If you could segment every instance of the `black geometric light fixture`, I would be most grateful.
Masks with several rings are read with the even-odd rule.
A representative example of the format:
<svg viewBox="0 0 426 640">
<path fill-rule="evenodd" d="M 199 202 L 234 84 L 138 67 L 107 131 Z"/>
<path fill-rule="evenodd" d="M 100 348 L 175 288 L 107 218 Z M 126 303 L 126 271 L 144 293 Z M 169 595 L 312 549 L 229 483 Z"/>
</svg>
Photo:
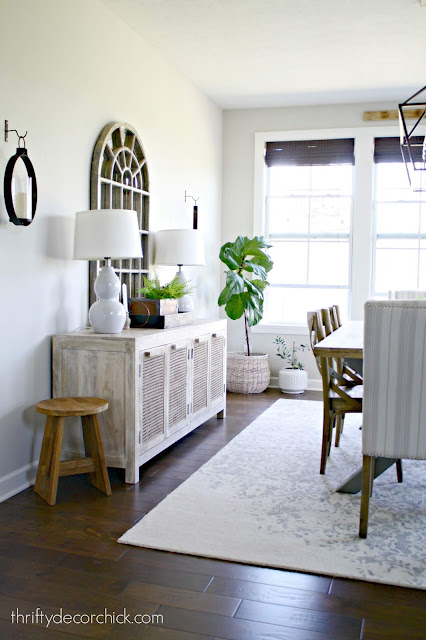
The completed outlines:
<svg viewBox="0 0 426 640">
<path fill-rule="evenodd" d="M 18 147 L 15 154 L 9 160 L 6 167 L 4 178 L 4 197 L 6 208 L 10 221 L 16 225 L 28 226 L 33 220 L 35 215 L 37 204 L 37 183 L 34 168 L 28 156 L 25 141 L 27 133 L 23 136 L 19 135 L 18 131 L 14 129 L 9 129 L 7 120 L 5 120 L 5 141 L 8 142 L 8 133 L 15 132 L 18 137 Z"/>
<path fill-rule="evenodd" d="M 413 191 L 426 191 L 426 121 L 425 117 L 426 113 L 426 85 L 404 102 L 398 105 L 400 128 L 400 137 L 401 151 L 410 184 Z M 415 124 L 408 125 L 407 120 L 415 118 Z"/>
</svg>

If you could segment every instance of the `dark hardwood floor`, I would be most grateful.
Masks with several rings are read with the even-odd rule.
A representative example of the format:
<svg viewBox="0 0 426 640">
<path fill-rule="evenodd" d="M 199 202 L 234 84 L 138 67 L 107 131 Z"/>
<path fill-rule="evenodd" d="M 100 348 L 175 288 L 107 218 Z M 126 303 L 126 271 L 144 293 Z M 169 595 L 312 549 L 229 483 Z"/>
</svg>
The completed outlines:
<svg viewBox="0 0 426 640">
<path fill-rule="evenodd" d="M 60 478 L 57 505 L 51 508 L 30 488 L 0 505 L 0 640 L 64 640 L 78 638 L 169 640 L 368 640 L 422 640 L 426 638 L 425 592 L 361 582 L 257 567 L 120 545 L 115 540 L 281 396 L 279 391 L 269 390 L 264 394 L 245 396 L 234 394 L 228 395 L 228 416 L 224 421 L 213 418 L 143 467 L 139 484 L 133 486 L 124 484 L 124 471 L 109 469 L 113 494 L 109 499 L 89 484 L 86 475 Z M 67 618 L 60 624 L 31 624 L 11 624 L 11 611 L 35 615 L 38 607 L 46 617 L 55 614 L 95 614 L 104 612 L 122 614 L 125 607 L 128 614 L 163 615 L 163 624 L 68 624 Z M 302 399 L 320 399 L 320 393 L 306 392 Z"/>
</svg>

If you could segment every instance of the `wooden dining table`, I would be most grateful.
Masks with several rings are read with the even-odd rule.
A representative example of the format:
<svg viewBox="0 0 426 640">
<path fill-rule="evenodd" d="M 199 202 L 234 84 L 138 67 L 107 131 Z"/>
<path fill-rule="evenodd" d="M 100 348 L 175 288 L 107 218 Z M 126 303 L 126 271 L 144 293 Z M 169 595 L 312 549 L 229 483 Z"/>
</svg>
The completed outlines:
<svg viewBox="0 0 426 640">
<path fill-rule="evenodd" d="M 321 358 L 340 358 L 358 360 L 363 360 L 363 345 L 364 321 L 348 321 L 324 339 L 316 344 L 313 351 L 315 356 Z M 338 487 L 337 491 L 341 493 L 350 493 L 355 494 L 361 490 L 361 484 L 362 470 L 361 468 L 350 476 L 342 485 Z M 397 462 L 396 459 L 390 458 L 378 457 L 376 460 L 374 477 L 381 475 L 384 471 Z M 328 380 L 323 380 L 323 384 L 328 384 Z M 326 367 L 321 366 L 321 370 L 325 371 Z"/>
</svg>

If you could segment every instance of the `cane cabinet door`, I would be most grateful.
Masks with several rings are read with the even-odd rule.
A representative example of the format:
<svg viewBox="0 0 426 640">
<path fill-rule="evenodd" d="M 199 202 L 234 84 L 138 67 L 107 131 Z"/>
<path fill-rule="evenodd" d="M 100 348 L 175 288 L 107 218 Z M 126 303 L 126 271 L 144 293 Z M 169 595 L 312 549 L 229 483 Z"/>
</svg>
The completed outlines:
<svg viewBox="0 0 426 640">
<path fill-rule="evenodd" d="M 140 418 L 140 431 L 139 436 L 140 454 L 158 444 L 166 438 L 167 399 L 166 395 L 167 385 L 167 368 L 168 346 L 163 346 L 140 352 L 139 361 L 140 396 L 139 412 Z"/>
<path fill-rule="evenodd" d="M 168 396 L 167 435 L 171 435 L 188 424 L 190 411 L 189 377 L 190 359 L 191 354 L 190 345 L 190 340 L 173 344 L 169 347 L 168 356 Z"/>
<path fill-rule="evenodd" d="M 225 392 L 226 352 L 226 343 L 225 332 L 212 333 L 211 339 L 210 374 L 210 407 L 212 408 L 217 404 L 222 403 L 224 398 Z"/>
<path fill-rule="evenodd" d="M 191 412 L 194 417 L 207 411 L 209 406 L 209 359 L 210 337 L 208 334 L 196 338 L 193 342 L 192 353 L 192 401 Z"/>
</svg>

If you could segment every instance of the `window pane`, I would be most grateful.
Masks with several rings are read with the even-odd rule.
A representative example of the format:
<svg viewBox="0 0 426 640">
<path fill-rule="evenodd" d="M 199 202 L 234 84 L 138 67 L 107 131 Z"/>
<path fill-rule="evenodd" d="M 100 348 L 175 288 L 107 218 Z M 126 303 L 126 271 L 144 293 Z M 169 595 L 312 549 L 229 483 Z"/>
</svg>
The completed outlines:
<svg viewBox="0 0 426 640">
<path fill-rule="evenodd" d="M 311 198 L 311 221 L 310 234 L 323 233 L 336 233 L 349 234 L 350 228 L 351 198 L 347 197 L 338 198 L 328 197 Z"/>
<path fill-rule="evenodd" d="M 270 287 L 266 290 L 265 303 L 264 322 L 276 322 L 307 323 L 307 312 L 320 308 L 330 307 L 331 305 L 339 304 L 342 322 L 346 321 L 348 313 L 349 290 L 345 289 L 342 290 L 338 289 L 284 288 Z"/>
<path fill-rule="evenodd" d="M 309 284 L 316 285 L 340 285 L 347 286 L 349 282 L 349 243 L 336 241 L 332 242 L 312 241 L 309 247 Z"/>
<path fill-rule="evenodd" d="M 333 165 L 329 166 L 316 166 L 312 167 L 311 178 L 311 187 L 312 191 L 331 194 L 342 195 L 351 195 L 353 188 L 353 169 L 352 165 Z"/>
<path fill-rule="evenodd" d="M 392 239 L 378 239 L 376 245 L 378 249 L 409 249 L 416 250 L 419 245 L 419 239 L 390 238 Z M 402 269 L 402 264 L 398 266 Z"/>
<path fill-rule="evenodd" d="M 306 166 L 284 166 L 282 167 L 273 167 L 269 168 L 269 194 L 272 196 L 287 195 L 290 193 L 308 192 L 310 188 L 310 167 Z"/>
<path fill-rule="evenodd" d="M 350 244 L 353 180 L 353 167 L 349 165 L 331 165 L 327 166 L 292 166 L 272 167 L 268 169 L 267 217 L 266 224 L 267 233 L 272 245 L 271 256 L 275 263 L 268 279 L 272 285 L 283 285 L 283 287 L 272 286 L 273 294 L 266 293 L 265 313 L 270 320 L 287 322 L 306 321 L 306 311 L 312 308 L 313 298 L 317 306 L 337 304 L 341 301 L 346 311 L 349 295 L 348 291 L 329 290 L 330 286 L 349 287 L 350 259 Z M 324 301 L 324 289 L 330 292 L 330 302 Z M 310 285 L 324 288 L 313 290 Z M 300 237 L 285 238 L 286 234 Z M 309 285 L 301 289 L 296 285 Z"/>
<path fill-rule="evenodd" d="M 390 249 L 378 249 L 376 253 L 376 265 L 375 292 L 386 292 L 390 290 L 409 290 L 417 288 L 418 258 L 418 251 L 410 249 Z"/>
<path fill-rule="evenodd" d="M 422 203 L 421 206 L 421 212 L 420 217 L 421 221 L 420 226 L 420 233 L 422 234 L 426 234 L 426 203 Z M 423 198 L 426 195 L 426 194 L 423 194 Z"/>
<path fill-rule="evenodd" d="M 274 264 L 273 268 L 268 275 L 268 282 L 276 284 L 307 284 L 308 248 L 308 241 L 294 241 L 284 242 L 279 242 L 271 242 L 272 246 L 269 251 Z"/>
<path fill-rule="evenodd" d="M 376 209 L 376 230 L 378 234 L 387 233 L 418 233 L 419 229 L 419 219 L 420 207 L 418 203 L 378 203 Z"/>
<path fill-rule="evenodd" d="M 419 194 L 412 191 L 410 187 L 404 163 L 380 163 L 375 165 L 376 169 L 376 199 L 379 201 L 395 201 L 402 200 L 419 201 Z"/>
<path fill-rule="evenodd" d="M 419 269 L 419 287 L 417 287 L 421 290 L 426 291 L 426 249 L 424 249 L 420 251 Z"/>
<path fill-rule="evenodd" d="M 309 205 L 309 198 L 269 198 L 269 234 L 301 233 L 308 234 Z"/>
</svg>

